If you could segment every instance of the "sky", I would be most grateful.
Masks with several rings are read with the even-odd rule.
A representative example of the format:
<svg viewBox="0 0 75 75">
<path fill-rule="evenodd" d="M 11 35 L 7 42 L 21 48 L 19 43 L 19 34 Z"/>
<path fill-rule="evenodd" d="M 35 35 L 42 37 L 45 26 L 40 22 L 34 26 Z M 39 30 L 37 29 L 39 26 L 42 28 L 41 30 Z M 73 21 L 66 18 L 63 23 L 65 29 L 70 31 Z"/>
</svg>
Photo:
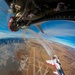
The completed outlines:
<svg viewBox="0 0 75 75">
<path fill-rule="evenodd" d="M 75 21 L 67 20 L 51 20 L 42 24 L 41 25 L 41 26 L 43 30 L 47 35 L 43 35 L 46 39 L 54 41 L 60 43 L 70 46 L 74 48 L 75 48 Z"/>
<path fill-rule="evenodd" d="M 41 27 L 45 33 L 46 34 L 41 33 L 34 25 L 31 25 L 29 28 L 33 30 L 41 36 L 46 39 L 52 41 L 60 43 L 65 45 L 70 46 L 74 48 L 75 48 L 75 21 L 63 20 L 51 20 L 46 22 L 45 22 L 41 24 Z M 8 5 L 6 4 L 4 0 L 0 0 L 0 38 L 16 37 L 22 37 L 22 30 L 20 30 L 17 32 L 11 32 L 8 28 L 8 23 L 10 16 L 14 16 L 12 15 L 14 14 L 6 12 L 7 9 L 9 9 Z M 3 11 L 2 9 L 3 7 Z"/>
</svg>

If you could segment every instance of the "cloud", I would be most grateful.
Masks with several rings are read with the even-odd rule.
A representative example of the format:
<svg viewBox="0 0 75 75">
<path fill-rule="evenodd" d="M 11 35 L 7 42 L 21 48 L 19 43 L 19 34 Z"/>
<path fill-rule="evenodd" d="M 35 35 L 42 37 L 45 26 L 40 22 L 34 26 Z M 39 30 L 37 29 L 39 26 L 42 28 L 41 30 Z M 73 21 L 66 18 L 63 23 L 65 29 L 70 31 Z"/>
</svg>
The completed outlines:
<svg viewBox="0 0 75 75">
<path fill-rule="evenodd" d="M 75 30 L 73 29 L 48 29 L 43 31 L 45 32 L 45 33 L 51 36 L 75 36 Z"/>
<path fill-rule="evenodd" d="M 0 32 L 0 38 L 4 38 L 13 37 L 22 37 L 22 34 L 20 33 L 10 33 Z"/>
<path fill-rule="evenodd" d="M 61 29 L 55 31 L 57 32 L 54 32 L 54 30 L 45 30 L 45 33 L 47 34 L 39 33 L 39 35 L 48 40 L 51 41 L 63 44 L 69 46 L 73 48 L 75 48 L 75 41 L 74 43 L 75 39 L 74 41 L 75 36 L 75 30 L 59 30 Z M 60 38 L 57 37 L 58 35 L 59 37 Z M 72 38 L 73 36 L 74 38 Z M 59 33 L 59 31 L 60 31 L 60 32 Z M 71 36 L 71 37 L 70 38 L 70 36 Z M 62 38 L 61 39 L 61 37 L 62 37 Z"/>
</svg>

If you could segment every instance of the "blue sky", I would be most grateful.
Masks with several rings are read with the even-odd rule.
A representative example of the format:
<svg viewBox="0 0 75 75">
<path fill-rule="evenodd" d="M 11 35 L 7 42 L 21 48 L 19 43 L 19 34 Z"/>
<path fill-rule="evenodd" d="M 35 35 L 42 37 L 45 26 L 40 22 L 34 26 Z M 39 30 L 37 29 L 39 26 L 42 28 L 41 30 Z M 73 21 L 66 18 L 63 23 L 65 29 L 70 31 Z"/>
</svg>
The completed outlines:
<svg viewBox="0 0 75 75">
<path fill-rule="evenodd" d="M 41 27 L 46 34 L 42 34 L 34 25 L 31 25 L 29 28 L 33 30 L 39 34 L 40 35 L 41 35 L 46 39 L 60 43 L 70 46 L 75 48 L 75 21 L 61 20 L 51 20 L 46 22 L 45 22 L 41 24 Z M 3 10 L 0 10 L 0 38 L 16 37 L 21 37 L 22 35 L 22 31 L 20 30 L 17 32 L 11 32 L 8 28 L 8 21 L 11 15 L 12 17 L 13 14 L 5 12 L 4 10 L 5 10 L 9 9 L 8 5 L 6 4 L 4 0 L 0 0 L 0 7 L 5 9 Z"/>
<path fill-rule="evenodd" d="M 63 20 L 51 20 L 42 24 L 41 25 L 42 28 L 47 35 L 43 35 L 46 39 L 60 43 L 70 46 L 75 48 L 75 21 Z"/>
</svg>

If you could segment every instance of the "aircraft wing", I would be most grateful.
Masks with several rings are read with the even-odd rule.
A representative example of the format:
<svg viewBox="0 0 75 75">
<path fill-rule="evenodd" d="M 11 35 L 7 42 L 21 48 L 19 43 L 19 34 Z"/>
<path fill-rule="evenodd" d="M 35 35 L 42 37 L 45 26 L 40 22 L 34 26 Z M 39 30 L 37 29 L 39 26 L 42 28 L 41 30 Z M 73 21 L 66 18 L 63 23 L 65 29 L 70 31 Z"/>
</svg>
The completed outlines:
<svg viewBox="0 0 75 75">
<path fill-rule="evenodd" d="M 46 60 L 46 63 L 50 65 L 53 65 L 54 67 L 54 63 L 53 60 Z M 56 75 L 60 75 L 58 73 L 58 70 L 52 72 Z"/>
<path fill-rule="evenodd" d="M 55 65 L 54 64 L 53 60 L 46 60 L 46 63 L 51 65 Z"/>
</svg>

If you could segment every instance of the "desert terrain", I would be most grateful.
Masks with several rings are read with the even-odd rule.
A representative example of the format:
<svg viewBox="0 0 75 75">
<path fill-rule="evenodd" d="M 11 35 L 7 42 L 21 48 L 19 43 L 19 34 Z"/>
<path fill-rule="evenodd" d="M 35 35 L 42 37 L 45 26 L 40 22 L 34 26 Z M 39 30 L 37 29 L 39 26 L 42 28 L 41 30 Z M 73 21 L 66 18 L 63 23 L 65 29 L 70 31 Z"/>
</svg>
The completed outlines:
<svg viewBox="0 0 75 75">
<path fill-rule="evenodd" d="M 54 67 L 46 63 L 46 60 L 52 59 L 50 57 L 42 46 L 38 41 L 32 40 L 28 40 L 28 42 L 29 46 L 26 46 L 24 52 L 22 51 L 24 50 L 19 50 L 21 51 L 17 52 L 16 56 L 18 60 L 19 59 L 21 62 L 21 55 L 24 55 L 25 57 L 29 57 L 28 58 L 25 69 L 27 68 L 28 69 L 29 66 L 29 70 L 26 70 L 25 72 L 23 70 L 24 74 L 22 72 L 23 75 L 25 74 L 28 75 L 54 75 L 53 72 L 55 69 L 53 68 Z M 50 45 L 49 47 L 51 51 L 52 49 L 52 53 L 53 55 L 56 54 L 59 58 L 61 62 L 62 66 L 62 67 L 65 73 L 65 75 L 75 75 L 75 66 L 74 68 L 75 64 L 75 49 L 72 48 L 61 44 L 51 42 L 47 41 L 44 42 Z M 27 73 L 28 71 L 28 74 L 25 73 Z M 28 64 L 28 67 L 27 66 Z"/>
<path fill-rule="evenodd" d="M 27 44 L 22 44 L 22 42 L 19 46 L 20 48 L 21 46 L 21 48 L 17 50 L 14 56 L 15 57 L 14 60 L 10 58 L 7 62 L 9 62 L 5 65 L 7 66 L 1 66 L 0 69 L 0 75 L 56 75 L 52 73 L 54 72 L 52 71 L 55 71 L 54 67 L 46 63 L 46 60 L 50 60 L 51 58 L 47 53 L 43 46 L 36 40 L 32 39 L 31 39 L 26 42 L 28 42 L 28 46 Z M 56 54 L 59 58 L 61 62 L 63 70 L 64 70 L 65 74 L 66 75 L 75 75 L 75 66 L 74 68 L 75 64 L 75 49 L 72 48 L 64 45 L 48 41 L 44 41 L 46 45 L 47 43 L 48 45 L 48 46 L 50 49 L 52 53 L 52 55 Z"/>
</svg>

